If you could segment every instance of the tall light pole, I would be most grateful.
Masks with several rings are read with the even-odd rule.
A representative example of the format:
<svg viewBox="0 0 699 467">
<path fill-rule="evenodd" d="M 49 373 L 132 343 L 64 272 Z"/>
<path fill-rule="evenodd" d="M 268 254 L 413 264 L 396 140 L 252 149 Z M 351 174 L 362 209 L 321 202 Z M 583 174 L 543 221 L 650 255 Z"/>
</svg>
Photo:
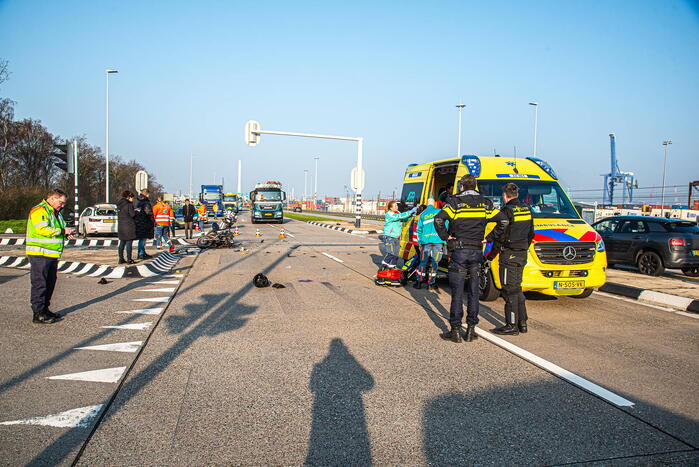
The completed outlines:
<svg viewBox="0 0 699 467">
<path fill-rule="evenodd" d="M 459 109 L 458 137 L 457 150 L 457 157 L 460 158 L 462 154 L 461 153 L 462 128 L 462 111 L 465 106 L 465 104 L 459 104 L 455 106 Z"/>
<path fill-rule="evenodd" d="M 314 187 L 314 196 L 313 194 L 314 210 L 317 203 L 318 180 L 318 164 L 319 156 L 315 156 L 314 158 L 315 162 L 315 166 Z"/>
<path fill-rule="evenodd" d="M 534 128 L 533 143 L 533 152 L 532 156 L 536 158 L 537 152 L 537 143 L 538 111 L 538 107 L 539 103 L 537 102 L 529 102 L 529 105 L 534 106 L 535 110 Z"/>
<path fill-rule="evenodd" d="M 192 197 L 192 185 L 193 165 L 193 155 L 190 151 L 190 168 L 189 187 L 189 194 L 190 202 L 193 202 Z"/>
<path fill-rule="evenodd" d="M 105 142 L 106 149 L 105 156 L 106 165 L 105 166 L 106 174 L 105 172 L 106 185 L 105 202 L 109 204 L 109 75 L 111 74 L 118 73 L 118 70 L 110 69 L 105 70 L 106 88 L 106 103 L 105 124 L 106 128 L 105 137 L 106 141 Z"/>
<path fill-rule="evenodd" d="M 665 184 L 666 168 L 666 164 L 668 152 L 668 146 L 672 144 L 672 140 L 665 140 L 661 143 L 664 147 L 664 156 L 663 173 L 661 193 L 661 217 L 664 217 L 664 194 Z"/>
<path fill-rule="evenodd" d="M 304 169 L 304 197 L 303 199 L 304 203 L 306 202 L 307 198 L 307 184 L 308 170 L 306 169 Z"/>
</svg>

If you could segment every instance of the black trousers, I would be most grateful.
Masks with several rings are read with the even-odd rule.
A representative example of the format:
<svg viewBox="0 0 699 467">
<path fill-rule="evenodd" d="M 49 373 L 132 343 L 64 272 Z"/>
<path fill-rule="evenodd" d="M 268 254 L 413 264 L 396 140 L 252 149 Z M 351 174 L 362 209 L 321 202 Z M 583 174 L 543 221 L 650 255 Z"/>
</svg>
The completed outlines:
<svg viewBox="0 0 699 467">
<path fill-rule="evenodd" d="M 132 261 L 132 250 L 133 240 L 120 240 L 118 246 L 118 252 L 120 260 L 124 260 L 124 250 L 126 250 L 127 261 Z"/>
<path fill-rule="evenodd" d="M 34 313 L 42 313 L 49 309 L 51 299 L 57 279 L 57 271 L 58 259 L 41 256 L 29 255 L 28 258 L 31 266 L 30 275 L 31 290 L 30 297 L 31 306 Z"/>
<path fill-rule="evenodd" d="M 499 274 L 502 287 L 502 294 L 505 301 L 505 321 L 509 324 L 515 324 L 528 320 L 524 294 L 521 286 L 523 270 L 527 260 L 527 250 L 516 250 L 504 249 L 500 252 L 499 261 Z"/>
<path fill-rule="evenodd" d="M 479 249 L 458 249 L 451 252 L 448 277 L 451 290 L 451 296 L 450 315 L 449 320 L 452 327 L 461 326 L 463 315 L 463 298 L 465 289 L 467 296 L 467 324 L 474 326 L 479 322 L 478 316 L 479 310 L 479 275 L 481 264 L 484 260 L 482 251 Z"/>
</svg>

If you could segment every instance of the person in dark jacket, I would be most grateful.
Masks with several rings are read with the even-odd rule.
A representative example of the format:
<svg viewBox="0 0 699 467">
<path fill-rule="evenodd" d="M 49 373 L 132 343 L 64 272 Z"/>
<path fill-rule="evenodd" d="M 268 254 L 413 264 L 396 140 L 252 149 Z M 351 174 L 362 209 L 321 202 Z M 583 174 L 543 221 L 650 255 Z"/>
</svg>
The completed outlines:
<svg viewBox="0 0 699 467">
<path fill-rule="evenodd" d="M 183 217 L 185 232 L 185 239 L 193 239 L 193 228 L 194 216 L 196 211 L 193 205 L 191 205 L 189 199 L 185 199 L 185 203 L 183 207 Z"/>
<path fill-rule="evenodd" d="M 448 277 L 451 290 L 450 320 L 451 330 L 441 335 L 443 339 L 461 343 L 461 329 L 463 314 L 463 305 L 464 286 L 466 282 L 467 298 L 467 328 L 464 339 L 469 343 L 476 338 L 475 328 L 478 322 L 479 302 L 479 277 L 484 259 L 482 248 L 486 225 L 494 214 L 492 201 L 484 197 L 476 190 L 477 182 L 473 175 L 468 174 L 459 179 L 459 193 L 453 196 L 448 196 L 444 207 L 434 218 L 434 226 L 440 238 L 446 242 L 450 255 Z"/>
<path fill-rule="evenodd" d="M 136 237 L 138 240 L 138 259 L 148 259 L 152 257 L 146 253 L 145 246 L 145 240 L 154 238 L 154 221 L 152 209 L 152 206 L 148 197 L 150 191 L 144 188 L 138 196 L 135 206 L 136 215 L 134 219 L 136 228 Z"/>
<path fill-rule="evenodd" d="M 133 203 L 135 195 L 129 191 L 123 191 L 121 199 L 117 202 L 118 216 L 118 232 L 119 244 L 118 248 L 119 258 L 119 264 L 134 264 L 132 257 L 132 243 L 136 236 L 136 227 L 134 219 L 136 214 Z M 124 250 L 126 250 L 126 261 L 124 258 Z"/>
<path fill-rule="evenodd" d="M 484 241 L 495 243 L 487 258 L 493 260 L 499 250 L 499 273 L 505 305 L 504 311 L 506 324 L 493 330 L 494 333 L 504 335 L 516 335 L 527 332 L 527 313 L 524 294 L 521 286 L 523 270 L 527 260 L 527 252 L 534 237 L 534 229 L 532 215 L 530 208 L 519 201 L 519 191 L 517 185 L 513 183 L 508 183 L 503 188 L 503 198 L 505 205 L 493 219 L 497 224 Z"/>
</svg>

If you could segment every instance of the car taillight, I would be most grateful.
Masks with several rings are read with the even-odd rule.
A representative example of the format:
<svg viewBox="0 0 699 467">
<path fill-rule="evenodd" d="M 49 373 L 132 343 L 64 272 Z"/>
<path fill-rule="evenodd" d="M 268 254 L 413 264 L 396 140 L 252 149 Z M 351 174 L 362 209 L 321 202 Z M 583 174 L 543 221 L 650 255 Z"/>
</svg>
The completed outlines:
<svg viewBox="0 0 699 467">
<path fill-rule="evenodd" d="M 91 222 L 100 222 L 101 219 L 97 218 L 88 218 L 88 221 Z"/>
<path fill-rule="evenodd" d="M 673 238 L 669 240 L 669 244 L 672 246 L 678 246 L 676 247 L 684 246 L 685 244 L 684 239 L 680 238 Z"/>
</svg>

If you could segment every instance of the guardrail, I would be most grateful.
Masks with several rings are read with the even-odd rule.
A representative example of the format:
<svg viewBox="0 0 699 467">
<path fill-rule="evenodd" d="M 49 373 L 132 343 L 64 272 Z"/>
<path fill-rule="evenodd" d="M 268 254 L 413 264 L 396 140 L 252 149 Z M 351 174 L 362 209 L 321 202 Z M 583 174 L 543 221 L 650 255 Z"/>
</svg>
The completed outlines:
<svg viewBox="0 0 699 467">
<path fill-rule="evenodd" d="M 345 217 L 355 219 L 355 213 L 340 212 L 332 211 L 304 210 L 302 212 L 302 214 L 305 213 L 341 217 Z M 384 216 L 382 215 L 366 214 L 362 213 L 361 218 L 369 220 L 377 220 L 384 221 Z"/>
</svg>

